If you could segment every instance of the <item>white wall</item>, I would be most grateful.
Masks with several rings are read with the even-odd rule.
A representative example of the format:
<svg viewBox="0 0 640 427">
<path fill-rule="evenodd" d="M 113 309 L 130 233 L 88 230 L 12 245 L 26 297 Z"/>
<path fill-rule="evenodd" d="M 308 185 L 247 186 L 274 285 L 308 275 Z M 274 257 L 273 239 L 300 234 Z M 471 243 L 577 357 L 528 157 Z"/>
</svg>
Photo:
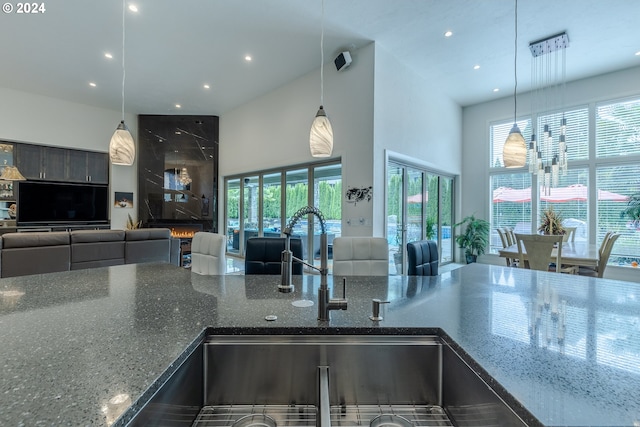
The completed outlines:
<svg viewBox="0 0 640 427">
<path fill-rule="evenodd" d="M 343 188 L 373 186 L 373 198 L 371 202 L 348 203 L 343 197 L 342 228 L 344 236 L 385 236 L 384 198 L 386 185 L 385 162 L 385 150 L 391 150 L 411 157 L 413 161 L 428 165 L 433 169 L 456 175 L 461 171 L 461 108 L 438 90 L 435 84 L 424 79 L 401 63 L 391 54 L 372 43 L 352 53 L 353 63 L 345 71 L 337 72 L 331 61 L 325 67 L 325 109 L 331 120 L 334 132 L 334 157 L 341 157 L 343 168 Z M 222 186 L 223 176 L 313 161 L 308 148 L 309 129 L 319 103 L 319 69 L 229 113 L 220 117 L 220 182 Z M 223 220 L 224 192 L 220 187 L 220 224 Z"/>
<path fill-rule="evenodd" d="M 401 63 L 389 51 L 378 45 L 376 49 L 375 67 L 374 148 L 374 160 L 376 199 L 374 209 L 374 225 L 376 230 L 385 230 L 385 210 L 383 194 L 386 188 L 386 153 L 400 159 L 406 160 L 433 170 L 455 176 L 461 174 L 461 162 L 462 142 L 461 138 L 462 116 L 462 108 L 437 88 L 437 82 L 429 81 Z"/>
<path fill-rule="evenodd" d="M 462 208 L 462 216 L 474 213 L 483 218 L 490 218 L 489 157 L 489 133 L 488 129 L 491 122 L 509 119 L 513 117 L 513 97 L 509 96 L 501 99 L 463 108 L 463 146 L 461 184 Z M 567 83 L 566 102 L 566 107 L 582 106 L 601 101 L 640 95 L 640 67 L 636 67 L 625 70 Z M 528 94 L 518 94 L 518 116 L 530 114 L 531 101 Z M 482 262 L 496 262 L 493 260 L 485 260 Z"/>
<path fill-rule="evenodd" d="M 308 144 L 310 127 L 320 103 L 320 70 L 318 69 L 220 117 L 220 186 L 219 190 L 220 224 L 223 224 L 225 196 L 223 185 L 225 176 L 314 161 L 310 153 Z M 374 45 L 370 44 L 353 53 L 353 64 L 343 71 L 337 72 L 331 60 L 324 66 L 324 108 L 331 121 L 334 134 L 333 158 L 342 157 L 342 168 L 343 188 L 369 186 L 373 181 L 373 153 L 373 73 Z M 373 218 L 372 203 L 358 203 L 355 207 L 343 201 L 343 235 L 371 235 L 372 227 L 348 226 L 346 222 L 348 218 Z"/>
<path fill-rule="evenodd" d="M 0 140 L 38 144 L 105 152 L 108 152 L 110 138 L 121 119 L 121 112 L 103 109 L 0 87 Z M 137 164 L 132 167 L 120 166 L 111 166 L 110 175 L 110 200 L 113 207 L 113 191 L 134 192 L 134 202 L 137 203 Z M 111 228 L 121 229 L 125 227 L 128 213 L 135 219 L 137 209 L 111 209 Z M 133 115 L 125 115 L 125 121 L 137 141 L 137 117 Z"/>
</svg>

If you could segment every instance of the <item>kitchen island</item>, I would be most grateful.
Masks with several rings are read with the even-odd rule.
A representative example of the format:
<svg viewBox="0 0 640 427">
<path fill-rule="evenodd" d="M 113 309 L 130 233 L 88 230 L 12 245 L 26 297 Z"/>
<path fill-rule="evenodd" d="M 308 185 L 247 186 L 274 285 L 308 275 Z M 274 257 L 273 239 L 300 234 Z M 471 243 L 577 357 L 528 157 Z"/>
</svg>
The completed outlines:
<svg viewBox="0 0 640 427">
<path fill-rule="evenodd" d="M 347 277 L 348 310 L 331 312 L 331 322 L 317 321 L 317 305 L 291 304 L 300 300 L 316 302 L 320 277 L 313 275 L 294 278 L 295 292 L 285 294 L 277 292 L 280 276 L 200 276 L 170 264 L 132 264 L 112 267 L 0 279 L 0 426 L 38 425 L 109 426 L 115 418 L 107 403 L 116 396 L 126 396 L 133 403 L 167 374 L 208 328 L 209 332 L 224 334 L 394 334 L 405 335 L 440 334 L 453 343 L 487 382 L 508 393 L 508 404 L 544 425 L 637 425 L 640 419 L 640 301 L 640 284 L 477 264 L 470 265 L 436 277 Z M 382 308 L 383 321 L 370 321 L 373 298 L 391 302 Z M 276 315 L 277 320 L 266 321 L 268 315 Z"/>
</svg>

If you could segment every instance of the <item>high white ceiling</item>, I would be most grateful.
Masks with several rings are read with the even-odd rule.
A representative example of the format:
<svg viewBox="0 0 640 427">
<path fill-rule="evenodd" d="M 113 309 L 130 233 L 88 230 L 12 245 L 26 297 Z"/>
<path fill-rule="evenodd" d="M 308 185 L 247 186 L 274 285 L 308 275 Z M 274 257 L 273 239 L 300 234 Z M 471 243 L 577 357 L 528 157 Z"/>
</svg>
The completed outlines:
<svg viewBox="0 0 640 427">
<path fill-rule="evenodd" d="M 319 67 L 322 0 L 126 0 L 138 6 L 138 13 L 126 11 L 126 111 L 138 114 L 189 114 L 220 115 Z M 426 78 L 434 81 L 462 106 L 513 94 L 514 0 L 325 0 L 325 61 L 329 62 L 342 50 L 351 49 L 357 57 L 356 49 L 374 41 Z M 0 13 L 0 86 L 120 111 L 122 75 L 122 2 L 118 0 L 55 0 L 44 2 L 46 11 L 39 14 Z M 531 54 L 528 43 L 565 31 L 571 43 L 567 53 L 567 77 L 571 80 L 640 65 L 640 1 L 636 0 L 518 0 L 518 70 L 519 92 L 529 88 Z M 453 37 L 444 38 L 445 30 L 453 31 Z M 112 52 L 113 60 L 105 59 L 104 52 Z M 250 63 L 243 59 L 248 54 L 254 58 Z M 211 89 L 202 89 L 206 82 Z"/>
</svg>

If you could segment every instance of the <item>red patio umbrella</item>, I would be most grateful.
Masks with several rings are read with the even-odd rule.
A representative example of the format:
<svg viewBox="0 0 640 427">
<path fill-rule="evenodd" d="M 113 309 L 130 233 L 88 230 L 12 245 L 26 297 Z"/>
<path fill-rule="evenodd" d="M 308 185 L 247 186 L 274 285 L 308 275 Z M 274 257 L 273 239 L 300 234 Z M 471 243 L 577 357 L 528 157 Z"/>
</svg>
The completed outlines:
<svg viewBox="0 0 640 427">
<path fill-rule="evenodd" d="M 531 187 L 523 189 L 515 189 L 508 187 L 498 187 L 493 192 L 493 203 L 508 202 L 517 202 L 522 203 L 531 201 Z"/>
<path fill-rule="evenodd" d="M 565 187 L 551 188 L 547 195 L 541 186 L 540 191 L 540 200 L 552 203 L 574 201 L 586 201 L 588 196 L 588 188 L 581 184 L 576 184 Z M 507 187 L 498 187 L 493 192 L 493 203 L 508 202 L 517 202 L 522 203 L 531 201 L 531 188 L 519 189 L 515 189 Z M 608 201 L 623 202 L 627 201 L 628 197 L 623 195 L 605 190 L 598 190 L 598 200 Z"/>
<path fill-rule="evenodd" d="M 551 188 L 548 195 L 541 189 L 541 201 L 553 202 L 586 201 L 588 196 L 588 188 L 581 184 L 575 184 L 565 187 Z M 598 190 L 598 200 L 604 200 L 622 202 L 627 201 L 628 197 L 623 195 L 604 190 Z"/>
<path fill-rule="evenodd" d="M 407 197 L 407 202 L 410 203 L 426 203 L 428 200 L 428 193 L 424 193 L 424 199 L 421 194 L 417 194 L 410 196 Z"/>
</svg>

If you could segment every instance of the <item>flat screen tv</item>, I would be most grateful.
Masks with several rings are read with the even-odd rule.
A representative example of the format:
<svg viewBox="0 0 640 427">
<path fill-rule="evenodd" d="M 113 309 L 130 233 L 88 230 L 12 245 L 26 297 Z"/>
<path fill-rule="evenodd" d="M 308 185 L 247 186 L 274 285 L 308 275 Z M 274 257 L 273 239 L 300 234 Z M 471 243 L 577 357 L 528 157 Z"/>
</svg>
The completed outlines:
<svg viewBox="0 0 640 427">
<path fill-rule="evenodd" d="M 29 181 L 20 181 L 17 187 L 17 211 L 16 220 L 18 226 L 58 224 L 97 223 L 108 223 L 109 209 L 108 185 L 60 183 Z"/>
</svg>

